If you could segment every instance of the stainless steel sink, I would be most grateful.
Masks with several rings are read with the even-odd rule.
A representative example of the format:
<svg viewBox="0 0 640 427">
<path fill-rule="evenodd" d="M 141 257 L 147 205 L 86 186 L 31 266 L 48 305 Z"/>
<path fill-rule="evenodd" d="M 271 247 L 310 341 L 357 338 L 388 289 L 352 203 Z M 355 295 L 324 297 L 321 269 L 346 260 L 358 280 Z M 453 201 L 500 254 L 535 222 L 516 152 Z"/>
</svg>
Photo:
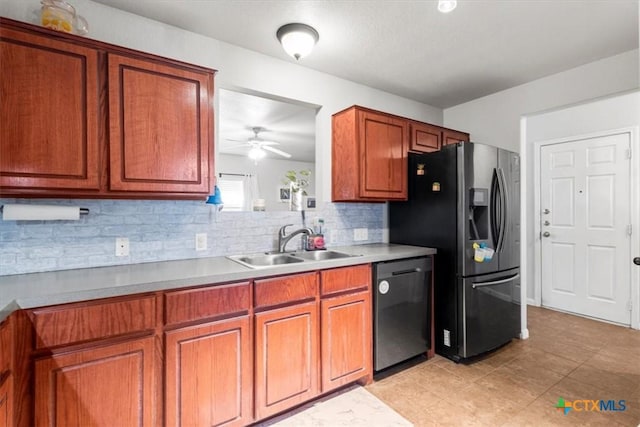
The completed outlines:
<svg viewBox="0 0 640 427">
<path fill-rule="evenodd" d="M 336 251 L 327 250 L 325 251 L 316 251 L 288 253 L 263 254 L 253 255 L 242 255 L 228 256 L 228 258 L 245 266 L 252 268 L 262 268 L 295 263 L 319 261 L 344 258 L 359 256 Z"/>
<path fill-rule="evenodd" d="M 287 264 L 304 262 L 304 260 L 299 258 L 294 257 L 289 254 L 266 254 L 268 255 L 238 256 L 230 256 L 229 258 L 239 263 L 252 268 L 264 267 Z"/>
<path fill-rule="evenodd" d="M 298 252 L 291 254 L 295 257 L 301 258 L 307 260 L 315 261 L 328 260 L 333 259 L 346 258 L 354 256 L 346 253 L 335 251 L 327 250 L 325 251 L 316 251 L 302 252 Z"/>
</svg>

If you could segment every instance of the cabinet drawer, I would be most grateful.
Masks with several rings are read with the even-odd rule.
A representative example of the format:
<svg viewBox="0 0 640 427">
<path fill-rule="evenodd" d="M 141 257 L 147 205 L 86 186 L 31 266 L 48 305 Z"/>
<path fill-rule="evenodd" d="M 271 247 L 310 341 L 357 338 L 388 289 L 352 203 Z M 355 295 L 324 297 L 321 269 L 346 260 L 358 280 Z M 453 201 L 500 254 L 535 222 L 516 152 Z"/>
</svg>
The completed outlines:
<svg viewBox="0 0 640 427">
<path fill-rule="evenodd" d="M 371 269 L 369 265 L 359 265 L 359 266 L 339 268 L 329 270 L 321 271 L 321 294 L 324 295 L 340 292 L 352 289 L 365 288 L 369 288 L 371 281 Z"/>
<path fill-rule="evenodd" d="M 31 310 L 30 314 L 34 327 L 36 339 L 36 349 L 65 345 L 115 336 L 151 330 L 155 328 L 156 320 L 156 298 L 153 294 L 148 296 L 125 299 L 113 299 L 49 307 Z"/>
<path fill-rule="evenodd" d="M 255 308 L 271 306 L 314 298 L 318 293 L 317 273 L 307 273 L 301 274 L 269 279 L 259 280 L 255 280 Z"/>
<path fill-rule="evenodd" d="M 169 292 L 165 296 L 165 322 L 167 326 L 220 316 L 248 312 L 251 306 L 250 295 L 250 282 L 243 282 L 235 284 L 208 287 Z"/>
</svg>

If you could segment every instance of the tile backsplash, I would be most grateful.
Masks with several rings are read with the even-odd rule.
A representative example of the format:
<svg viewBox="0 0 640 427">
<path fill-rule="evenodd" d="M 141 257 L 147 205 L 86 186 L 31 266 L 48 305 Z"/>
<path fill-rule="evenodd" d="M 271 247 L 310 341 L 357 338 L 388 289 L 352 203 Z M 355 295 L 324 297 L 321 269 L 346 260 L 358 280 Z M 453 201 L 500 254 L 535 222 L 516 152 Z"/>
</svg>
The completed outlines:
<svg viewBox="0 0 640 427">
<path fill-rule="evenodd" d="M 15 203 L 88 207 L 90 214 L 81 216 L 79 221 L 0 221 L 0 275 L 6 275 L 59 270 L 227 255 L 268 251 L 276 249 L 277 230 L 284 224 L 295 224 L 290 230 L 303 226 L 301 212 L 276 211 L 266 212 L 217 212 L 213 206 L 197 201 L 65 200 L 0 199 L 0 205 Z M 306 225 L 311 226 L 315 217 L 324 219 L 324 230 L 328 247 L 343 245 L 381 242 L 383 238 L 383 204 L 349 203 L 326 203 L 316 209 L 306 212 Z M 115 257 L 115 240 L 119 237 L 127 237 L 130 243 L 130 255 L 126 257 Z M 207 233 L 208 249 L 201 251 L 195 251 L 195 237 L 196 233 Z M 352 228 L 368 228 L 368 240 L 354 242 Z M 293 239 L 286 248 L 294 249 L 298 239 Z"/>
</svg>

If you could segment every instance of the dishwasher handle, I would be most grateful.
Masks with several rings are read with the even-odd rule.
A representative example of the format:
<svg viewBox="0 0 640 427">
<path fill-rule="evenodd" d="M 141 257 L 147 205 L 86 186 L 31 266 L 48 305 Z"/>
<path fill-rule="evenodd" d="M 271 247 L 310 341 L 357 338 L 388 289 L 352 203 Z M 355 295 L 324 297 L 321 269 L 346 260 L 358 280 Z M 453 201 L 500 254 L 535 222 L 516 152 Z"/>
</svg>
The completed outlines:
<svg viewBox="0 0 640 427">
<path fill-rule="evenodd" d="M 422 269 L 420 268 L 412 268 L 414 269 L 410 269 L 398 271 L 391 272 L 392 276 L 397 276 L 407 274 L 418 273 L 422 272 Z"/>
</svg>

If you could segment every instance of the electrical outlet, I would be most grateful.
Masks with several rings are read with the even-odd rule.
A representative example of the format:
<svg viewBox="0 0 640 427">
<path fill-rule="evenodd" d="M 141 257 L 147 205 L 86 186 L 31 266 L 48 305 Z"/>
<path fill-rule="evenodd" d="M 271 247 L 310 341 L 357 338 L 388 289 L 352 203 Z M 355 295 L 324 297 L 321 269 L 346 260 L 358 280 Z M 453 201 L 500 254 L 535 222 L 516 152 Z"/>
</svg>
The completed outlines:
<svg viewBox="0 0 640 427">
<path fill-rule="evenodd" d="M 207 249 L 207 234 L 205 233 L 197 233 L 195 236 L 195 247 L 196 251 L 203 251 Z"/>
<path fill-rule="evenodd" d="M 130 251 L 129 244 L 129 239 L 125 237 L 119 237 L 121 238 L 116 238 L 115 249 L 115 256 L 120 257 L 124 257 L 129 256 Z"/>
<path fill-rule="evenodd" d="M 366 228 L 357 228 L 353 230 L 353 240 L 356 241 L 363 241 L 368 240 L 368 229 Z"/>
</svg>

